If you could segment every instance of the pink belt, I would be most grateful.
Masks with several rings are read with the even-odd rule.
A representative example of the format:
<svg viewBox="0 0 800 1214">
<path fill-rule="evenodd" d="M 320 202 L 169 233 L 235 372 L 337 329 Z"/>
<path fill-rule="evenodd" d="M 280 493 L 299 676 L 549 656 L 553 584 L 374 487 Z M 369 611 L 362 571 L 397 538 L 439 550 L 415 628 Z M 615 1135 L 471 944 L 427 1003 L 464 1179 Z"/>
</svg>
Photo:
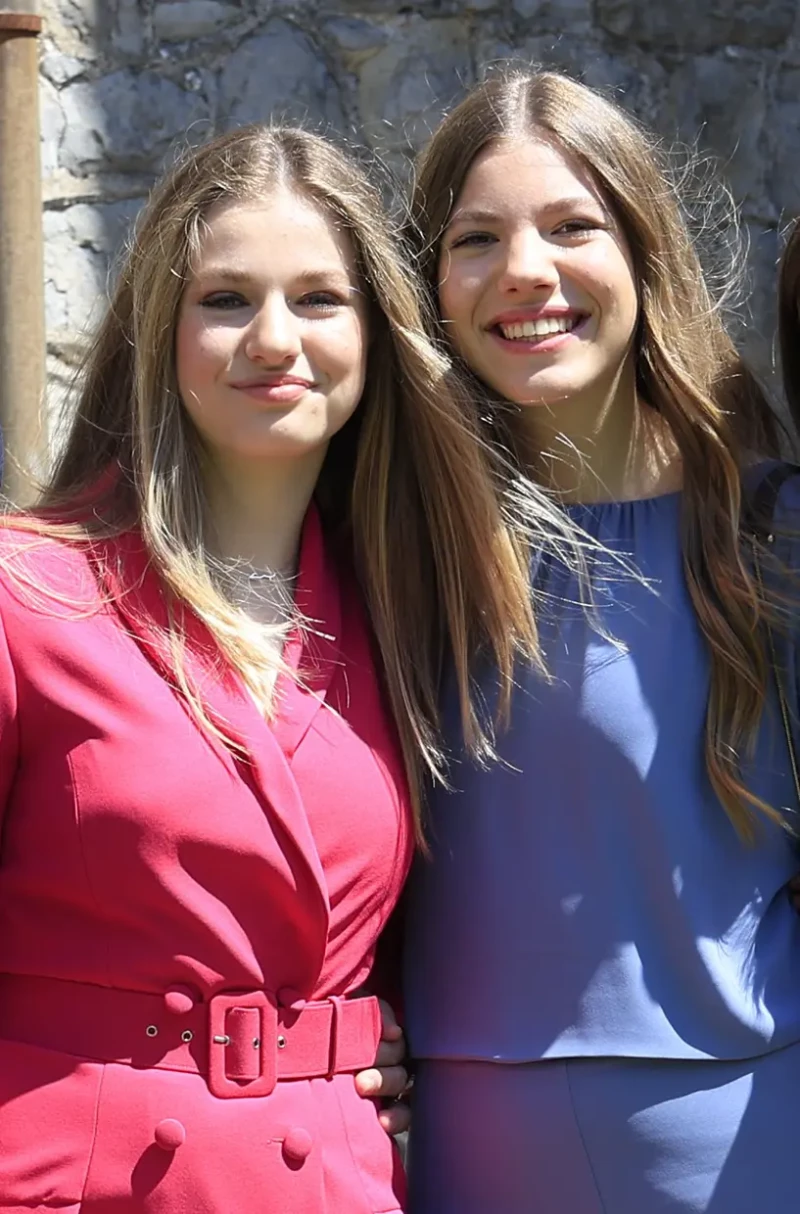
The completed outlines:
<svg viewBox="0 0 800 1214">
<path fill-rule="evenodd" d="M 204 1075 L 212 1095 L 226 1099 L 269 1095 L 278 1081 L 322 1077 L 359 1070 L 373 1065 L 381 1033 L 380 1011 L 375 997 L 347 999 L 337 997 L 280 1008 L 274 995 L 262 990 L 216 994 L 204 1002 L 183 986 L 160 995 L 47 978 L 2 974 L 0 978 L 0 1037 L 102 1062 L 119 1062 L 139 1068 L 167 1069 Z"/>
</svg>

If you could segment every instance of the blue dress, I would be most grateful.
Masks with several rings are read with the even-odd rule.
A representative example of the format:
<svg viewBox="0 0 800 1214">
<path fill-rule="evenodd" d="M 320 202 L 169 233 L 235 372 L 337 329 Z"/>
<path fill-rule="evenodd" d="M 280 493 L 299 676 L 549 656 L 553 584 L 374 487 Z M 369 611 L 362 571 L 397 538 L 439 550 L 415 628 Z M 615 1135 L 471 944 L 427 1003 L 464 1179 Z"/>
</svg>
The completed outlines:
<svg viewBox="0 0 800 1214">
<path fill-rule="evenodd" d="M 409 893 L 405 983 L 408 1036 L 418 1064 L 410 1155 L 410 1214 L 657 1214 L 685 1211 L 725 1214 L 776 1214 L 800 1203 L 800 1160 L 795 1156 L 800 1108 L 800 921 L 784 885 L 800 866 L 792 836 L 764 819 L 753 847 L 742 843 L 713 792 L 705 770 L 703 739 L 710 664 L 684 579 L 680 538 L 680 493 L 654 499 L 571 508 L 578 522 L 618 553 L 629 555 L 643 578 L 631 577 L 609 560 L 596 561 L 592 581 L 601 628 L 588 625 L 572 577 L 555 564 L 538 568 L 537 581 L 548 597 L 541 621 L 553 682 L 520 671 L 510 727 L 499 739 L 500 764 L 483 771 L 468 763 L 456 765 L 452 791 L 434 794 L 431 815 L 432 859 L 419 862 Z M 785 736 L 773 688 L 753 755 L 744 766 L 749 787 L 791 819 L 798 809 Z M 800 476 L 782 488 L 778 514 L 799 536 L 782 542 L 782 556 L 800 569 Z M 796 637 L 779 640 L 782 679 L 795 720 L 798 706 Z M 446 706 L 453 738 L 458 731 L 455 696 Z M 492 673 L 484 671 L 483 686 L 491 701 Z"/>
</svg>

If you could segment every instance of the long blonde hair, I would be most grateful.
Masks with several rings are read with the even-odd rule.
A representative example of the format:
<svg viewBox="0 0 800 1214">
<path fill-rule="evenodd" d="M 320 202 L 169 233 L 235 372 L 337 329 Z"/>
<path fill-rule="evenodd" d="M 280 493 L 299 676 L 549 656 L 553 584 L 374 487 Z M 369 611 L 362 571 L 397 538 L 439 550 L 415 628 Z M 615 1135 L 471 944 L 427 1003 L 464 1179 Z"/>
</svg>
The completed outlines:
<svg viewBox="0 0 800 1214">
<path fill-rule="evenodd" d="M 711 653 L 711 681 L 706 724 L 705 751 L 708 774 L 719 799 L 743 837 L 752 838 L 755 809 L 778 821 L 780 816 L 743 784 L 740 756 L 751 750 L 766 697 L 767 667 L 758 625 L 765 609 L 747 565 L 740 533 L 744 520 L 740 469 L 754 455 L 778 455 L 779 428 L 763 393 L 738 354 L 706 281 L 665 156 L 655 140 L 619 107 L 590 88 L 554 71 L 517 70 L 489 77 L 446 117 L 417 161 L 412 210 L 424 277 L 433 299 L 437 289 L 438 245 L 473 160 L 493 140 L 538 135 L 552 141 L 589 169 L 619 221 L 630 248 L 639 293 L 640 315 L 635 339 L 637 388 L 641 398 L 661 412 L 674 436 L 684 468 L 683 546 L 685 571 L 692 602 Z M 439 327 L 440 345 L 448 346 L 444 326 Z"/>
<path fill-rule="evenodd" d="M 377 190 L 354 159 L 320 136 L 295 128 L 254 126 L 229 133 L 184 156 L 154 191 L 135 229 L 109 308 L 88 353 L 75 413 L 52 476 L 36 511 L 7 517 L 13 526 L 74 543 L 92 543 L 139 527 L 153 565 L 176 605 L 188 605 L 211 631 L 225 660 L 245 675 L 264 659 L 209 572 L 202 450 L 199 438 L 179 398 L 173 351 L 176 317 L 205 217 L 216 204 L 265 197 L 280 182 L 312 202 L 350 235 L 370 309 L 370 335 L 365 392 L 353 418 L 332 441 L 316 489 L 326 533 L 352 557 L 368 605 L 409 777 L 419 833 L 422 772 L 443 779 L 446 761 L 439 742 L 438 677 L 446 653 L 455 661 L 466 747 L 479 758 L 491 753 L 491 730 L 473 704 L 468 661 L 477 648 L 488 651 L 500 671 L 501 701 L 509 702 L 516 655 L 541 662 L 530 598 L 526 548 L 508 522 L 502 468 L 481 438 L 476 409 L 449 364 L 424 335 L 423 292 L 400 251 Z M 177 610 L 169 634 L 179 684 L 203 723 L 209 725 L 199 690 L 190 686 L 181 657 L 184 638 Z M 543 496 L 533 507 L 538 518 L 552 514 L 552 528 L 567 533 L 555 510 Z"/>
</svg>

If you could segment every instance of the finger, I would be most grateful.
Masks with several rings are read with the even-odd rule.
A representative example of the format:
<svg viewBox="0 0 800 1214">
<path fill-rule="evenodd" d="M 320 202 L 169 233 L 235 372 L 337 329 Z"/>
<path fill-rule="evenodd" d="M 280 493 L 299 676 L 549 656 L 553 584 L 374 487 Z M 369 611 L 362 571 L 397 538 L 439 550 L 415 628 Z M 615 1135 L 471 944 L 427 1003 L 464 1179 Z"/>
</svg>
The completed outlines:
<svg viewBox="0 0 800 1214">
<path fill-rule="evenodd" d="M 388 1041 L 397 1041 L 403 1038 L 403 1031 L 398 1023 L 393 1009 L 384 999 L 378 999 L 381 1014 L 382 1030 L 382 1039 Z"/>
<path fill-rule="evenodd" d="M 393 1066 L 380 1069 L 372 1068 L 359 1072 L 355 1077 L 356 1089 L 361 1096 L 368 1097 L 398 1097 L 405 1089 L 408 1082 L 408 1074 L 403 1066 Z"/>
<path fill-rule="evenodd" d="M 393 1066 L 402 1062 L 405 1056 L 406 1051 L 404 1039 L 402 1037 L 399 1041 L 391 1042 L 383 1041 L 379 1044 L 374 1064 L 375 1067 L 380 1067 Z"/>
<path fill-rule="evenodd" d="M 379 1122 L 387 1134 L 394 1135 L 401 1133 L 409 1129 L 411 1120 L 411 1110 L 407 1104 L 400 1102 L 395 1102 L 379 1112 L 378 1117 Z"/>
</svg>

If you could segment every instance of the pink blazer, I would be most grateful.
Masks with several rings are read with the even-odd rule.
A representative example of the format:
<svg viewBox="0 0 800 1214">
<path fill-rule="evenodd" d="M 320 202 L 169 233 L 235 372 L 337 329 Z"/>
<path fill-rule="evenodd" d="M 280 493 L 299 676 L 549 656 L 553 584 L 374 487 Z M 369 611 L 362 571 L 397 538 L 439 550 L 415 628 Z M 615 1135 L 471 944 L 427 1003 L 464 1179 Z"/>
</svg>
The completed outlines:
<svg viewBox="0 0 800 1214">
<path fill-rule="evenodd" d="M 348 996 L 368 978 L 378 935 L 398 897 L 412 853 L 408 801 L 397 743 L 379 688 L 368 631 L 354 583 L 334 567 L 313 507 L 304 528 L 296 598 L 313 630 L 289 640 L 287 659 L 305 674 L 303 686 L 281 679 L 278 719 L 268 727 L 236 676 L 221 670 L 199 622 L 192 623 L 188 661 L 217 723 L 236 741 L 236 751 L 198 726 L 175 686 L 170 658 L 150 623 L 166 619 L 162 592 L 135 534 L 108 547 L 109 587 L 98 586 L 94 562 L 75 548 L 1 532 L 2 551 L 29 549 L 18 559 L 60 602 L 0 578 L 0 1211 L 146 1211 L 155 1214 L 387 1214 L 403 1207 L 402 1169 L 370 1102 L 357 1097 L 351 1072 L 376 1043 L 372 1013 L 360 1024 L 333 996 Z M 320 1023 L 331 1024 L 329 1073 L 320 1075 Z M 230 1010 L 222 995 L 239 992 L 246 1007 Z M 291 1025 L 303 1013 L 309 1040 Z"/>
</svg>

